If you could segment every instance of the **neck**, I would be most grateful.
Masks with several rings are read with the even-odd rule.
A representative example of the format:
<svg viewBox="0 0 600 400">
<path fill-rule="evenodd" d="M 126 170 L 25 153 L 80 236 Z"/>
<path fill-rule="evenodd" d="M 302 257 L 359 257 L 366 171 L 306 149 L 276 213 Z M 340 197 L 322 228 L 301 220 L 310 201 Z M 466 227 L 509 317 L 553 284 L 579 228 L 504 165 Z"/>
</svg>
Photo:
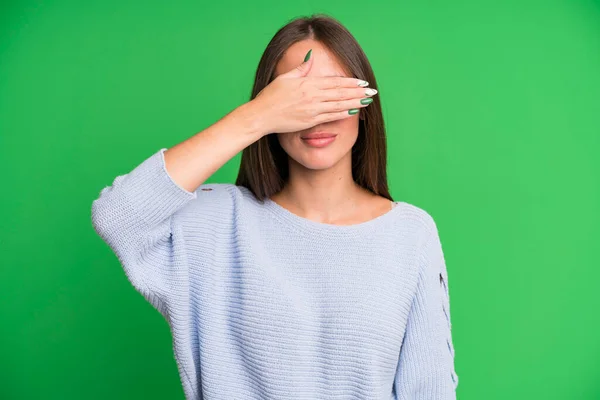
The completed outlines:
<svg viewBox="0 0 600 400">
<path fill-rule="evenodd" d="M 334 221 L 349 213 L 353 213 L 359 206 L 360 200 L 365 198 L 366 191 L 353 181 L 351 166 L 351 157 L 346 157 L 333 167 L 323 170 L 310 170 L 295 162 L 290 160 L 289 179 L 283 190 L 272 198 L 293 212 L 306 218 L 324 222 Z"/>
</svg>

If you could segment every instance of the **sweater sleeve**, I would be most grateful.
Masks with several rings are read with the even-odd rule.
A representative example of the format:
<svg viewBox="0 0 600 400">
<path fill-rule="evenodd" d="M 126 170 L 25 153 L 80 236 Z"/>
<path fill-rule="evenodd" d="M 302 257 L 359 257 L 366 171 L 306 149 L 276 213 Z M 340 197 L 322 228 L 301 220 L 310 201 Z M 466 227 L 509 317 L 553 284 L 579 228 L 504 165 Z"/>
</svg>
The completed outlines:
<svg viewBox="0 0 600 400">
<path fill-rule="evenodd" d="M 175 249 L 183 248 L 178 226 L 172 222 L 174 214 L 197 196 L 196 192 L 188 192 L 173 181 L 167 172 L 164 160 L 164 152 L 167 148 L 162 148 L 144 161 L 127 174 L 116 177 L 111 186 L 103 188 L 98 198 L 93 201 L 91 213 L 92 224 L 95 230 L 114 252 L 120 261 L 129 280 L 138 291 L 162 314 L 166 317 L 168 296 L 183 296 L 187 290 L 187 276 L 188 272 L 185 268 L 184 253 Z"/>
<path fill-rule="evenodd" d="M 394 384 L 394 388 L 397 400 L 445 400 L 456 399 L 456 389 L 458 385 L 458 377 L 454 368 L 454 349 L 451 333 L 451 329 L 448 276 L 441 243 L 435 222 L 430 218 L 430 228 L 420 256 L 418 284 L 409 315 L 401 349 Z"/>
</svg>

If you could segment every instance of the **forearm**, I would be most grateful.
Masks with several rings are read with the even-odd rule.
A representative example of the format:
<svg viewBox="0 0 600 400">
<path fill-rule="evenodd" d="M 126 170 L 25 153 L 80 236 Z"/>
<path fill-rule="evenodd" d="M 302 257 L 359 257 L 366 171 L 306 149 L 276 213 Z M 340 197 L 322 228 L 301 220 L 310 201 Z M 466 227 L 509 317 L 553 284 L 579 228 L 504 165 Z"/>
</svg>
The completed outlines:
<svg viewBox="0 0 600 400">
<path fill-rule="evenodd" d="M 166 169 L 174 182 L 189 192 L 193 192 L 224 164 L 246 147 L 256 141 L 266 133 L 264 125 L 254 103 L 251 101 L 238 107 L 207 128 L 182 142 L 170 148 L 164 152 Z"/>
</svg>

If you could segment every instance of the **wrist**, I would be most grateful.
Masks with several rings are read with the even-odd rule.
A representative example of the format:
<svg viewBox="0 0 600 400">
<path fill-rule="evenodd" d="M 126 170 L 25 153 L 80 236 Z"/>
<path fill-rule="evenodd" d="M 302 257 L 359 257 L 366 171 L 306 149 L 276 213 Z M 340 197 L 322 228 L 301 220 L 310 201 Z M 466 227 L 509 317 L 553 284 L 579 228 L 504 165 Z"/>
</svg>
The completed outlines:
<svg viewBox="0 0 600 400">
<path fill-rule="evenodd" d="M 263 114 L 260 111 L 255 100 L 252 100 L 241 105 L 234 110 L 231 115 L 239 126 L 239 131 L 250 137 L 252 139 L 257 140 L 270 133 Z"/>
</svg>

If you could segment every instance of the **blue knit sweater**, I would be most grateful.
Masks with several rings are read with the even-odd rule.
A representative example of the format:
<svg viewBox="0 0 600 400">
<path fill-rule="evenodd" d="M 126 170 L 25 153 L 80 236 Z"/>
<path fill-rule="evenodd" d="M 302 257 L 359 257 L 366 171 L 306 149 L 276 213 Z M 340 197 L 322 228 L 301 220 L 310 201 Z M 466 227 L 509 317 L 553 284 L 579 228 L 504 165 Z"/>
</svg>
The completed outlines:
<svg viewBox="0 0 600 400">
<path fill-rule="evenodd" d="M 190 193 L 172 181 L 165 168 L 164 147 L 103 189 L 92 205 L 92 226 L 116 254 L 131 284 L 161 313 L 171 327 L 174 353 L 186 399 L 220 399 L 382 399 L 454 399 L 458 380 L 454 367 L 454 349 L 452 344 L 447 270 L 436 225 L 428 212 L 406 202 L 396 202 L 388 213 L 364 223 L 343 226 L 319 223 L 294 214 L 270 200 L 258 202 L 248 189 L 231 184 L 205 184 Z"/>
</svg>

